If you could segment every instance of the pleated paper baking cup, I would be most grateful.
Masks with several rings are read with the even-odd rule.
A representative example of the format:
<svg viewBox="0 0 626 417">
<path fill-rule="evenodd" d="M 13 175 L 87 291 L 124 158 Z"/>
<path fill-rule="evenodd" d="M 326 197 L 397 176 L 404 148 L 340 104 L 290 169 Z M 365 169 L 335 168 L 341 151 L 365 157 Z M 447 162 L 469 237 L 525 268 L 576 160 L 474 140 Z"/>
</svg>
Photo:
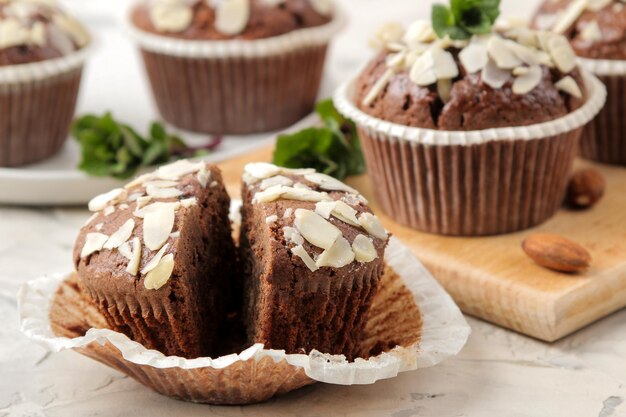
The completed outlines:
<svg viewBox="0 0 626 417">
<path fill-rule="evenodd" d="M 300 29 L 276 37 L 254 40 L 187 40 L 158 35 L 142 31 L 129 22 L 129 31 L 139 45 L 157 106 L 163 118 L 177 127 L 196 132 L 224 134 L 243 134 L 277 130 L 291 125 L 311 112 L 314 107 L 322 77 L 328 46 L 332 38 L 344 25 L 343 13 L 337 8 L 333 20 L 322 26 Z"/>
<path fill-rule="evenodd" d="M 147 349 L 120 333 L 105 329 L 106 321 L 82 291 L 75 276 L 55 275 L 29 282 L 22 287 L 18 296 L 22 332 L 52 351 L 73 349 L 120 371 L 164 395 L 189 401 L 216 404 L 247 404 L 265 400 L 315 382 L 346 385 L 371 384 L 378 380 L 395 377 L 400 373 L 432 366 L 458 353 L 467 341 L 470 330 L 457 306 L 406 247 L 393 237 L 386 252 L 387 268 L 379 290 L 373 302 L 364 333 L 363 350 L 371 352 L 371 356 L 348 362 L 343 355 L 331 355 L 313 351 L 309 354 L 288 354 L 279 350 L 266 350 L 259 343 L 237 353 L 216 358 L 199 358 L 190 360 L 178 357 L 167 357 L 156 351 Z"/>
<path fill-rule="evenodd" d="M 42 160 L 56 153 L 66 141 L 75 110 L 84 63 L 89 53 L 89 48 L 84 48 L 67 56 L 34 63 L 0 67 L 0 142 L 0 167 L 10 167 L 24 165 Z"/>
<path fill-rule="evenodd" d="M 407 127 L 377 119 L 361 111 L 353 102 L 354 84 L 350 82 L 340 86 L 335 95 L 335 103 L 339 111 L 356 122 L 368 168 L 378 201 L 384 211 L 399 223 L 423 231 L 447 235 L 470 236 L 501 234 L 530 228 L 548 219 L 559 209 L 566 189 L 572 165 L 577 153 L 581 129 L 601 110 L 606 98 L 606 89 L 594 75 L 583 73 L 589 97 L 583 106 L 563 117 L 552 121 L 528 126 L 470 131 L 445 131 Z"/>
<path fill-rule="evenodd" d="M 604 163 L 619 165 L 626 165 L 626 122 L 626 60 L 607 60 L 585 59 L 580 58 L 580 62 L 586 69 L 598 77 L 605 84 L 607 91 L 607 99 L 606 104 L 595 119 L 584 128 L 581 140 L 581 155 L 585 158 Z"/>
</svg>

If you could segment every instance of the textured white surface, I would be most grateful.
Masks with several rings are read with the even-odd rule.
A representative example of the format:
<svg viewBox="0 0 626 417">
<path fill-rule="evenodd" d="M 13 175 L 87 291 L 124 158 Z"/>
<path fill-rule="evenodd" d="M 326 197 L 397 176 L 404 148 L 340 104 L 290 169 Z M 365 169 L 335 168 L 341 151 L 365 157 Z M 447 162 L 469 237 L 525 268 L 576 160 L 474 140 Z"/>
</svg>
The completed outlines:
<svg viewBox="0 0 626 417">
<path fill-rule="evenodd" d="M 218 416 L 231 417 L 257 416 L 346 417 L 626 417 L 626 311 L 619 312 L 555 344 L 545 344 L 474 319 L 468 319 L 473 331 L 467 345 L 460 355 L 433 368 L 404 374 L 396 378 L 371 385 L 346 387 L 317 384 L 264 404 L 244 407 L 217 407 L 184 403 L 164 398 L 103 365 L 70 351 L 51 354 L 19 333 L 15 295 L 21 283 L 53 271 L 63 271 L 71 268 L 71 250 L 76 231 L 90 215 L 84 209 L 35 209 L 0 207 L 0 316 L 4 324 L 0 328 L 0 416 L 31 417 L 103 416 L 172 417 Z M 68 0 L 68 4 L 100 34 L 101 42 L 113 42 L 119 48 L 105 48 L 98 52 L 88 73 L 80 104 L 82 111 L 102 111 L 108 108 L 142 128 L 155 114 L 131 44 L 125 44 L 123 35 L 111 30 L 113 19 L 109 10 L 123 10 L 124 0 Z M 370 54 L 364 40 L 379 23 L 394 19 L 407 22 L 417 16 L 428 16 L 431 0 L 341 0 L 352 12 L 352 24 L 339 38 L 332 53 L 325 83 L 325 96 L 346 76 L 354 72 Z M 505 14 L 526 16 L 538 1 L 503 0 Z M 229 149 L 240 147 L 242 140 L 227 144 Z"/>
</svg>

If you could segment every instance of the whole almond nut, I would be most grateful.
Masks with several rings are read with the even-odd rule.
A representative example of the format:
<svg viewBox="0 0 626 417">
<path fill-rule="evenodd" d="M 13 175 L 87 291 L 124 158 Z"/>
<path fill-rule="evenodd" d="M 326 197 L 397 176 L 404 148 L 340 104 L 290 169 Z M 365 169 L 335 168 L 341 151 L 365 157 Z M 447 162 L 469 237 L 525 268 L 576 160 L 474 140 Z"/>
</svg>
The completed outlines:
<svg viewBox="0 0 626 417">
<path fill-rule="evenodd" d="M 590 267 L 591 257 L 588 251 L 580 245 L 570 240 L 558 235 L 550 234 L 534 234 L 525 239 L 522 243 L 522 248 L 526 254 L 538 264 L 546 268 L 562 272 L 581 272 L 586 270 Z"/>
<path fill-rule="evenodd" d="M 567 192 L 567 202 L 569 206 L 576 208 L 589 208 L 596 204 L 604 195 L 606 184 L 604 177 L 596 170 L 592 168 L 585 168 L 574 173 L 570 181 Z"/>
</svg>

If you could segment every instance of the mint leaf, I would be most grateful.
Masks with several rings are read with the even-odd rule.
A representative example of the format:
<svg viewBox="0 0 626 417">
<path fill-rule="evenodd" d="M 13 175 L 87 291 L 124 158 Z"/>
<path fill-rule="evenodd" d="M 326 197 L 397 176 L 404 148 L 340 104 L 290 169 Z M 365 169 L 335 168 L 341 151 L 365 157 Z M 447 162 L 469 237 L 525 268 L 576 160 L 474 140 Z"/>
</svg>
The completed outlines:
<svg viewBox="0 0 626 417">
<path fill-rule="evenodd" d="M 72 134 L 80 145 L 81 151 L 81 159 L 78 168 L 92 176 L 110 176 L 121 179 L 127 179 L 135 175 L 138 169 L 167 162 L 171 159 L 176 158 L 193 156 L 200 151 L 210 151 L 215 145 L 215 141 L 204 147 L 196 148 L 187 146 L 182 139 L 167 132 L 161 123 L 153 123 L 150 127 L 149 136 L 143 137 L 130 127 L 115 120 L 110 112 L 101 116 L 87 115 L 77 118 L 72 125 Z"/>
<path fill-rule="evenodd" d="M 432 25 L 435 32 L 441 38 L 448 36 L 452 39 L 457 40 L 469 39 L 474 34 L 480 34 L 489 33 L 495 21 L 499 15 L 499 10 L 500 0 L 450 0 L 450 7 L 439 4 L 434 5 L 432 9 L 431 16 Z"/>
<path fill-rule="evenodd" d="M 276 146 L 273 157 L 273 164 L 290 168 L 314 168 L 318 171 L 342 180 L 348 176 L 362 173 L 366 169 L 355 125 L 349 120 L 343 117 L 336 109 L 330 99 L 317 103 L 316 110 L 324 125 L 323 127 L 308 128 L 290 135 L 280 135 L 277 139 Z"/>
</svg>

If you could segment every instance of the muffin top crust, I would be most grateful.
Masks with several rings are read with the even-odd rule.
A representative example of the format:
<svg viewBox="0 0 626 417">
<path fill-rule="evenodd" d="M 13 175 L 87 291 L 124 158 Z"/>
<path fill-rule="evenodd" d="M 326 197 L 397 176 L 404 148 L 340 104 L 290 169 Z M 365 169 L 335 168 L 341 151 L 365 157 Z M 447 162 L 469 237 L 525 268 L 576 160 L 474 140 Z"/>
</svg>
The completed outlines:
<svg viewBox="0 0 626 417">
<path fill-rule="evenodd" d="M 218 40 L 237 39 L 252 40 L 278 36 L 299 29 L 319 26 L 329 22 L 332 18 L 334 7 L 332 0 L 149 0 L 138 5 L 132 12 L 132 20 L 135 26 L 147 32 L 190 40 Z"/>
<path fill-rule="evenodd" d="M 469 40 L 454 40 L 437 37 L 429 22 L 417 21 L 407 29 L 398 24 L 387 24 L 377 32 L 371 44 L 380 51 L 356 80 L 355 102 L 361 110 L 374 117 L 411 127 L 458 131 L 530 125 L 556 119 L 578 108 L 584 103 L 586 90 L 576 63 L 575 53 L 564 36 L 547 32 L 534 31 L 515 23 L 502 24 L 492 33 L 472 36 Z"/>
<path fill-rule="evenodd" d="M 86 46 L 90 40 L 88 32 L 78 21 L 59 8 L 54 0 L 0 0 L 0 66 L 15 65 L 42 61 L 65 56 Z"/>
<path fill-rule="evenodd" d="M 569 39 L 576 54 L 582 57 L 594 59 L 601 59 L 622 60 L 626 59 L 626 3 L 622 0 L 546 0 L 537 11 L 532 22 L 534 27 L 544 30 L 550 30 L 563 35 Z"/>
<path fill-rule="evenodd" d="M 288 169 L 265 163 L 247 164 L 243 177 L 245 192 L 250 195 L 252 204 L 259 207 L 259 212 L 265 217 L 264 221 L 271 230 L 274 237 L 290 255 L 293 262 L 301 263 L 313 273 L 319 270 L 325 274 L 329 268 L 354 271 L 376 260 L 381 261 L 388 241 L 388 234 L 378 219 L 370 210 L 366 199 L 354 189 L 334 178 L 310 169 Z"/>
</svg>

